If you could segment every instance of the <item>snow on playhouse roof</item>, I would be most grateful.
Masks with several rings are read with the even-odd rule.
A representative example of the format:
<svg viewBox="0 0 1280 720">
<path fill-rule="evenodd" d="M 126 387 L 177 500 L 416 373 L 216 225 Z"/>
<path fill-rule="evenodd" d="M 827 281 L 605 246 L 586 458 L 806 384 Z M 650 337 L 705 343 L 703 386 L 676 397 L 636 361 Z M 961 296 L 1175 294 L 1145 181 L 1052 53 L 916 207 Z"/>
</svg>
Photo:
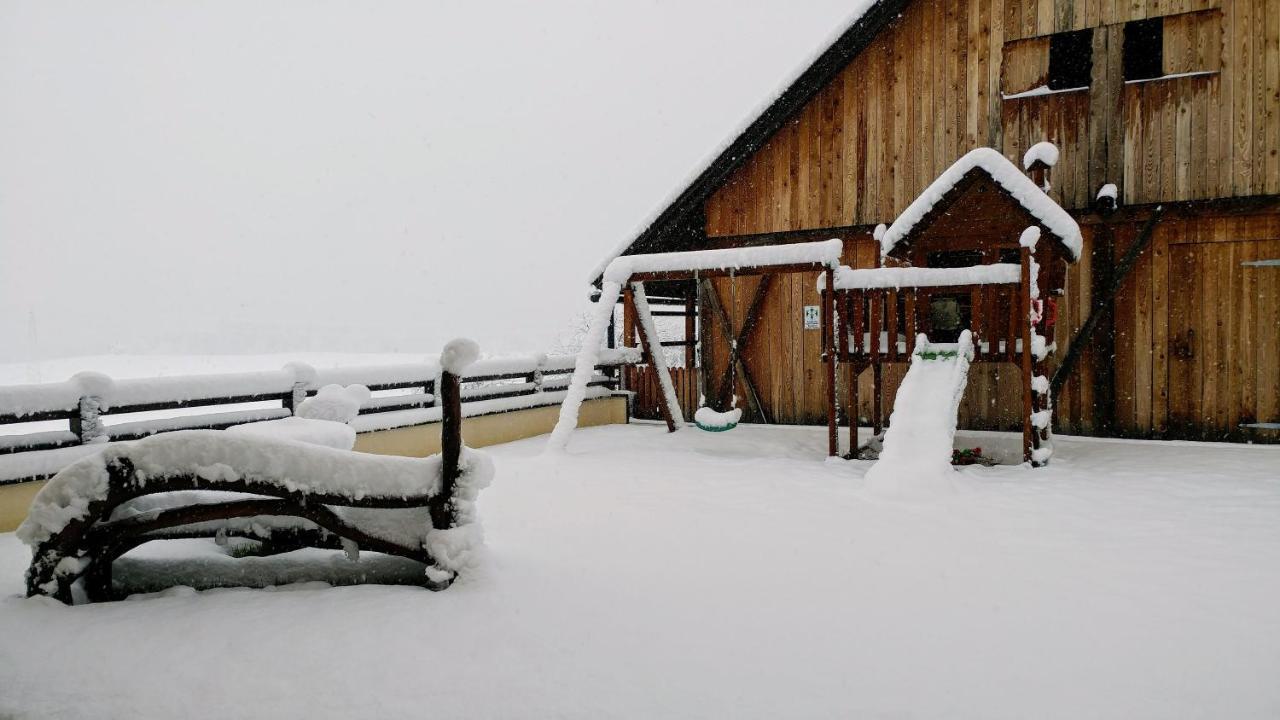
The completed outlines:
<svg viewBox="0 0 1280 720">
<path fill-rule="evenodd" d="M 1073 218 L 1002 154 L 990 148 L 985 147 L 972 150 L 956 161 L 916 198 L 880 237 L 881 255 L 886 256 L 908 235 L 961 180 L 974 170 L 981 170 L 1000 186 L 1051 233 L 1061 241 L 1073 261 L 1079 258 L 1082 248 L 1081 230 Z"/>
</svg>

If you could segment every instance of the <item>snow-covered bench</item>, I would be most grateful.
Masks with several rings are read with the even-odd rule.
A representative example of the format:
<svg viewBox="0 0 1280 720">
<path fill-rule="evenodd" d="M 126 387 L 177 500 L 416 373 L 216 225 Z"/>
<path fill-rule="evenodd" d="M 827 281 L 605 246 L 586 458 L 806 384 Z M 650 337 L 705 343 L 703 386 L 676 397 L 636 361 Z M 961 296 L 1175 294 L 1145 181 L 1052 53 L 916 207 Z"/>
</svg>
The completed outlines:
<svg viewBox="0 0 1280 720">
<path fill-rule="evenodd" d="M 424 586 L 443 590 L 470 561 L 480 538 L 473 501 L 493 475 L 488 457 L 462 446 L 459 382 L 462 371 L 479 353 L 471 341 L 453 341 L 442 354 L 442 453 L 425 459 L 373 455 L 302 441 L 289 433 L 315 429 L 277 426 L 239 431 L 194 430 L 170 433 L 113 445 L 60 471 L 38 494 L 18 534 L 34 551 L 27 575 L 27 593 L 73 602 L 73 588 L 79 583 L 89 601 L 113 598 L 112 562 L 132 549 L 155 539 L 241 537 L 260 542 L 267 553 L 310 547 L 342 549 L 353 559 L 360 549 L 402 557 L 425 564 Z"/>
</svg>

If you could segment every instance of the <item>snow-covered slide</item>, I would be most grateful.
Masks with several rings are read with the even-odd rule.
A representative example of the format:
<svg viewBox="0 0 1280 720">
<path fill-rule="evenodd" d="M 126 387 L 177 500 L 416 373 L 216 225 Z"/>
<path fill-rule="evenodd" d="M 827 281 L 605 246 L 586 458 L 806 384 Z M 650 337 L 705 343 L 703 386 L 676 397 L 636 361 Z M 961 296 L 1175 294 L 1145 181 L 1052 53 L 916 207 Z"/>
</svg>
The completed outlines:
<svg viewBox="0 0 1280 720">
<path fill-rule="evenodd" d="M 898 390 L 878 461 L 867 473 L 868 486 L 888 490 L 897 490 L 914 487 L 950 486 L 953 471 L 951 461 L 959 406 L 965 389 L 970 363 L 973 357 L 972 333 L 965 329 L 956 343 L 930 343 L 923 334 L 918 336 L 909 369 Z"/>
</svg>

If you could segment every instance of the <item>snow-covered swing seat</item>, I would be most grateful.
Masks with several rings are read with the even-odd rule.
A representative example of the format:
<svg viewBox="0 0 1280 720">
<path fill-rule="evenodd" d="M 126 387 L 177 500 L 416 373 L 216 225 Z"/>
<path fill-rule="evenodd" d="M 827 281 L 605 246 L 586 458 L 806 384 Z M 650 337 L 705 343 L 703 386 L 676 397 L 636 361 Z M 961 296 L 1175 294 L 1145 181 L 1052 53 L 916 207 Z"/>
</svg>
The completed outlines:
<svg viewBox="0 0 1280 720">
<path fill-rule="evenodd" d="M 459 382 L 463 369 L 478 357 L 478 347 L 468 339 L 449 342 L 441 357 L 442 453 L 426 458 L 394 457 L 355 452 L 332 439 L 353 431 L 345 425 L 358 409 L 361 393 L 330 386 L 309 401 L 316 412 L 308 419 L 306 401 L 298 408 L 301 416 L 224 431 L 198 430 L 168 433 L 115 444 L 58 472 L 37 495 L 17 535 L 34 551 L 26 576 L 28 596 L 47 595 L 69 604 L 82 597 L 92 602 L 127 594 L 112 578 L 112 564 L 128 551 L 155 540 L 202 538 L 249 540 L 256 544 L 256 555 L 269 556 L 310 547 L 345 550 L 348 559 L 358 562 L 361 549 L 421 564 L 421 584 L 432 590 L 445 589 L 470 562 L 481 539 L 473 501 L 493 476 L 489 457 L 462 446 Z"/>
<path fill-rule="evenodd" d="M 673 432 L 683 426 L 683 418 L 646 296 L 644 283 L 651 280 L 695 280 L 749 273 L 833 271 L 839 267 L 843 244 L 839 239 L 761 247 L 733 248 L 620 256 L 612 260 L 603 271 L 601 288 L 556 425 L 546 447 L 551 453 L 563 450 L 578 422 L 578 415 L 616 304 L 626 291 L 633 299 L 643 359 L 653 367 L 662 391 L 661 409 L 669 431 Z M 706 414 L 708 429 L 712 429 L 714 420 L 722 430 L 732 426 L 724 416 L 741 415 L 736 408 L 725 415 L 702 407 L 720 417 L 713 418 Z"/>
</svg>

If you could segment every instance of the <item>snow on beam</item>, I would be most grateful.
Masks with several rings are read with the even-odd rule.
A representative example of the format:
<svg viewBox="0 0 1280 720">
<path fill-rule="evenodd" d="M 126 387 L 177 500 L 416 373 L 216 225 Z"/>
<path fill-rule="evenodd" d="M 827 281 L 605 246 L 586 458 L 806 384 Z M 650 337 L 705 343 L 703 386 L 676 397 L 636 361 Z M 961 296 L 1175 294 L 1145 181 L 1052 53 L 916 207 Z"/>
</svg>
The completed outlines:
<svg viewBox="0 0 1280 720">
<path fill-rule="evenodd" d="M 656 273 L 728 272 L 749 269 L 762 269 L 809 265 L 836 269 L 839 265 L 844 243 L 836 238 L 825 241 L 745 248 L 734 248 L 621 256 L 610 262 L 604 273 L 604 280 L 621 285 L 637 275 Z"/>
<path fill-rule="evenodd" d="M 1052 233 L 1060 239 L 1074 260 L 1078 259 L 1082 251 L 1082 234 L 1075 220 L 1002 154 L 990 148 L 983 147 L 972 150 L 960 158 L 919 195 L 885 232 L 880 240 L 882 257 L 888 255 L 934 207 L 951 190 L 971 171 L 977 169 L 984 172 Z"/>
<path fill-rule="evenodd" d="M 1008 263 L 993 264 L 954 268 L 920 268 L 912 267 L 892 268 L 858 269 L 842 266 L 835 271 L 834 285 L 837 290 L 918 288 L 923 287 L 941 287 L 998 284 L 1018 284 L 1020 280 L 1020 265 Z M 818 276 L 817 287 L 819 292 L 825 289 L 825 273 Z"/>
</svg>

